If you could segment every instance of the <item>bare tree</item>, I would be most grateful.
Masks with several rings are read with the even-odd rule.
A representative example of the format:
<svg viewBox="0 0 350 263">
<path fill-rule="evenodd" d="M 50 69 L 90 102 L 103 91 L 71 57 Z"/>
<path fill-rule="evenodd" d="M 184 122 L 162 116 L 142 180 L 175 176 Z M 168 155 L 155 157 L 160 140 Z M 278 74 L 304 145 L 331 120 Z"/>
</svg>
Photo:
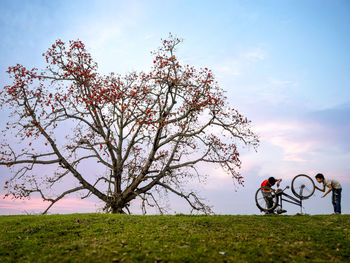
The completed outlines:
<svg viewBox="0 0 350 263">
<path fill-rule="evenodd" d="M 212 211 L 195 192 L 186 190 L 184 184 L 188 178 L 205 176 L 197 171 L 202 164 L 219 165 L 228 173 L 232 175 L 234 181 L 242 184 L 242 177 L 238 171 L 241 164 L 237 147 L 238 142 L 255 147 L 259 144 L 257 137 L 250 129 L 250 122 L 237 111 L 229 106 L 223 90 L 218 86 L 211 71 L 206 68 L 197 69 L 188 65 L 181 65 L 175 54 L 175 49 L 182 40 L 170 35 L 168 39 L 162 41 L 162 46 L 153 53 L 154 57 L 153 66 L 149 73 L 133 73 L 122 76 L 112 73 L 104 77 L 97 72 L 97 66 L 81 41 L 70 41 L 67 45 L 58 39 L 43 55 L 46 59 L 48 66 L 41 72 L 35 68 L 30 70 L 19 64 L 13 67 L 9 67 L 8 72 L 13 81 L 12 85 L 6 86 L 0 96 L 1 105 L 12 111 L 1 144 L 1 164 L 11 168 L 14 176 L 6 182 L 7 195 L 16 198 L 26 198 L 37 191 L 43 199 L 50 202 L 46 212 L 58 201 L 67 195 L 78 191 L 83 193 L 82 198 L 94 195 L 104 202 L 106 211 L 114 213 L 130 212 L 128 208 L 131 201 L 139 198 L 142 202 L 143 210 L 150 206 L 156 206 L 162 214 L 164 207 L 160 204 L 158 193 L 172 193 L 185 199 L 193 210 L 208 213 Z M 90 165 L 97 165 L 102 173 L 94 177 L 84 169 Z M 39 171 L 44 166 L 55 167 L 55 173 L 48 175 L 41 175 Z M 21 142 L 21 148 L 5 137 L 14 136 Z M 56 195 L 50 193 L 49 189 L 55 189 Z M 57 195 L 62 187 L 66 188 Z"/>
</svg>

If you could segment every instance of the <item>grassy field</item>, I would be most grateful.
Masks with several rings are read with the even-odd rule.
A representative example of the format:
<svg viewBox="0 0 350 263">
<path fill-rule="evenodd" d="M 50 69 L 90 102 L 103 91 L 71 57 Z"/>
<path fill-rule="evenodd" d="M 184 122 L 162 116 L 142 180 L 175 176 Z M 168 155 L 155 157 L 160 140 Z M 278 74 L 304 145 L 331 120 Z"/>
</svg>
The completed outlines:
<svg viewBox="0 0 350 263">
<path fill-rule="evenodd" d="M 185 215 L 169 216 L 140 216 L 97 214 L 72 214 L 70 215 L 24 216 L 0 216 L 0 262 L 136 262 L 140 261 L 151 262 L 303 262 L 350 262 L 350 215 L 334 216 L 221 216 L 189 216 Z"/>
</svg>

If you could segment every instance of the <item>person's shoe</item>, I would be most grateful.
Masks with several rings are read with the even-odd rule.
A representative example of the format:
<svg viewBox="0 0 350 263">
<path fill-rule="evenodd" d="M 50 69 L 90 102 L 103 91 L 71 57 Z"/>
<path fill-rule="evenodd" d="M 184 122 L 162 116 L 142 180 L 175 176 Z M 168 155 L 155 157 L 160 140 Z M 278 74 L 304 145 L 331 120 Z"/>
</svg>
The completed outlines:
<svg viewBox="0 0 350 263">
<path fill-rule="evenodd" d="M 279 209 L 278 211 L 277 209 L 277 214 L 281 214 L 287 212 L 287 210 L 285 210 Z"/>
</svg>

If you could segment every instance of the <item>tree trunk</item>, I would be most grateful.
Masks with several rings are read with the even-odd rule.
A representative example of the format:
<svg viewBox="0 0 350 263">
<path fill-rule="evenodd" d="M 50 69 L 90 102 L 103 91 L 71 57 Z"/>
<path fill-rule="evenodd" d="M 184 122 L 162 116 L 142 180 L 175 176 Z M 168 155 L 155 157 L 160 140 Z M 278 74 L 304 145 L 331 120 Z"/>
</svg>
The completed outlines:
<svg viewBox="0 0 350 263">
<path fill-rule="evenodd" d="M 122 207 L 112 207 L 111 209 L 111 213 L 114 214 L 125 214 L 125 213 L 122 209 Z"/>
<path fill-rule="evenodd" d="M 113 204 L 111 204 L 110 208 L 111 206 L 111 213 L 114 214 L 125 214 L 125 211 L 124 213 L 123 208 L 125 208 L 125 204 L 122 202 L 117 202 Z"/>
</svg>

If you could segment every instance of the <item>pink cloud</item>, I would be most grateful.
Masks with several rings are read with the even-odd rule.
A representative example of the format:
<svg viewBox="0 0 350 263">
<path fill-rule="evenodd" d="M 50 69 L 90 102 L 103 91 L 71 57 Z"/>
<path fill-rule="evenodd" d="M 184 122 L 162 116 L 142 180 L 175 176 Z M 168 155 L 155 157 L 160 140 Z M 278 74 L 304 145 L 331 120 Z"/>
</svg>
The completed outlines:
<svg viewBox="0 0 350 263">
<path fill-rule="evenodd" d="M 283 153 L 282 161 L 305 162 L 309 161 L 305 157 L 305 155 L 309 155 L 315 152 L 315 149 L 321 145 L 325 141 L 321 141 L 311 135 L 310 131 L 317 129 L 316 124 L 310 124 L 295 122 L 272 122 L 268 123 L 257 125 L 256 129 L 258 133 L 261 137 L 262 142 L 267 142 L 282 149 Z"/>
<path fill-rule="evenodd" d="M 50 204 L 49 202 L 44 202 L 40 197 L 34 197 L 28 200 L 12 200 L 8 198 L 4 199 L 4 195 L 0 195 L 0 214 L 8 214 L 30 212 L 34 212 L 39 213 L 44 211 Z M 53 205 L 49 212 L 54 213 L 60 213 L 91 212 L 96 212 L 97 208 L 96 203 L 88 200 L 84 200 L 77 198 L 72 197 L 68 197 L 59 201 Z"/>
</svg>

